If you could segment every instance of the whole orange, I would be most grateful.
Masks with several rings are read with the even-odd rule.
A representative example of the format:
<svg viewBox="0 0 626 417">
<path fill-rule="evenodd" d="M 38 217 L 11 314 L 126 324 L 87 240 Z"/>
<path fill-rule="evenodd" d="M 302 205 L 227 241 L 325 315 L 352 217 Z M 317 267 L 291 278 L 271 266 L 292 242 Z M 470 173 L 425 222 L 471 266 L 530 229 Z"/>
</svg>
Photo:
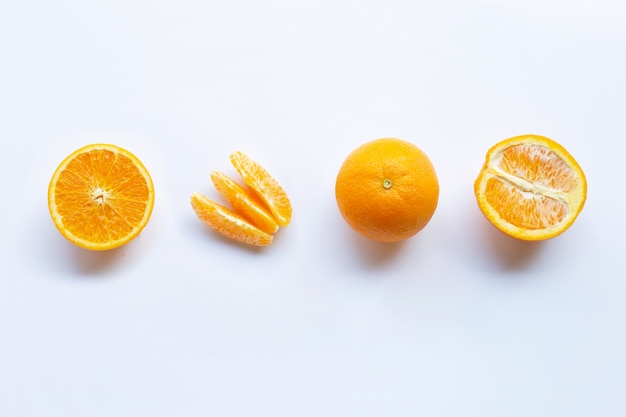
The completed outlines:
<svg viewBox="0 0 626 417">
<path fill-rule="evenodd" d="M 335 183 L 335 195 L 339 210 L 346 222 L 356 231 L 366 237 L 377 241 L 392 242 L 407 239 L 422 230 L 430 220 L 437 206 L 439 193 L 439 184 L 433 165 L 425 153 L 413 144 L 397 138 L 382 138 L 365 143 L 354 150 L 347 156 L 340 169 Z"/>
</svg>

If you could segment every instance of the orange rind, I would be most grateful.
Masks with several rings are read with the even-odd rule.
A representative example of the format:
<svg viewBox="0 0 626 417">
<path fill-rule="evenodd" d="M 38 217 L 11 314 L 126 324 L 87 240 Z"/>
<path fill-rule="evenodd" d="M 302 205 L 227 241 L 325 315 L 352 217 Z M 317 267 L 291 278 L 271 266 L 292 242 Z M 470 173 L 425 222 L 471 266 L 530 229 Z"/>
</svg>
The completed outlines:
<svg viewBox="0 0 626 417">
<path fill-rule="evenodd" d="M 485 216 L 496 228 L 513 237 L 523 240 L 544 240 L 560 235 L 571 226 L 583 208 L 587 194 L 587 184 L 585 175 L 577 161 L 562 145 L 547 137 L 536 135 L 525 135 L 514 137 L 497 143 L 487 153 L 485 162 L 474 184 L 475 195 L 479 208 Z"/>
<path fill-rule="evenodd" d="M 432 163 L 423 151 L 413 144 L 403 140 L 394 138 L 384 138 L 368 142 L 354 149 L 346 158 L 340 168 L 335 182 L 335 196 L 339 211 L 350 227 L 362 235 L 372 240 L 384 242 L 395 242 L 404 240 L 413 236 L 425 227 L 433 215 L 438 204 L 439 188 L 437 176 Z"/>
<path fill-rule="evenodd" d="M 66 239 L 80 247 L 91 250 L 106 250 L 119 247 L 129 242 L 139 235 L 150 219 L 154 203 L 154 187 L 149 172 L 138 158 L 127 150 L 111 144 L 91 144 L 76 150 L 64 159 L 55 171 L 50 181 L 48 191 L 48 205 L 51 217 L 57 229 Z"/>
</svg>

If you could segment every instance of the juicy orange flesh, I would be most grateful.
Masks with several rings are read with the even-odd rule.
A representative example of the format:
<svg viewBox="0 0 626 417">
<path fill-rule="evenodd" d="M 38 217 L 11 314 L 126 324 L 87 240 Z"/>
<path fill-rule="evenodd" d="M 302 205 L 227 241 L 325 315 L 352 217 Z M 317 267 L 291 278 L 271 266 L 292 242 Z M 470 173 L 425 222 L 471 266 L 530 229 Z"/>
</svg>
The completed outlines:
<svg viewBox="0 0 626 417">
<path fill-rule="evenodd" d="M 554 152 L 546 147 L 533 144 L 520 144 L 505 149 L 502 154 L 502 159 L 500 163 L 500 168 L 506 172 L 535 184 L 544 186 L 551 189 L 566 192 L 572 191 L 576 188 L 577 182 L 576 176 L 570 167 Z"/>
<path fill-rule="evenodd" d="M 551 227 L 560 223 L 568 217 L 569 209 L 565 194 L 577 188 L 577 180 L 574 172 L 557 154 L 546 147 L 534 144 L 520 144 L 505 149 L 501 154 L 501 159 L 497 167 L 501 171 L 514 177 L 515 181 L 510 180 L 503 176 L 496 175 L 490 178 L 486 184 L 485 195 L 488 202 L 499 214 L 505 220 L 518 227 L 529 229 L 541 229 Z"/>
<path fill-rule="evenodd" d="M 549 227 L 559 223 L 565 219 L 568 213 L 568 207 L 564 202 L 535 193 L 522 190 L 514 185 L 502 180 L 499 178 L 490 178 L 487 184 L 485 193 L 489 203 L 502 217 L 515 226 L 527 229 L 541 229 Z"/>
<path fill-rule="evenodd" d="M 94 243 L 105 243 L 121 239 L 131 233 L 144 217 L 149 197 L 149 188 L 145 179 L 135 167 L 133 162 L 127 157 L 108 150 L 96 150 L 79 155 L 69 163 L 59 177 L 56 185 L 55 196 L 56 209 L 63 220 L 63 225 L 71 234 Z"/>
<path fill-rule="evenodd" d="M 267 233 L 275 233 L 279 227 L 276 221 L 269 212 L 264 203 L 252 189 L 243 187 L 229 177 L 222 173 L 216 171 L 211 174 L 211 178 L 216 189 L 223 195 L 234 210 L 253 224 L 253 225 Z"/>
<path fill-rule="evenodd" d="M 272 236 L 262 231 L 251 224 L 245 219 L 229 209 L 198 193 L 194 193 L 191 198 L 191 204 L 198 217 L 206 224 L 216 231 L 227 237 L 252 245 L 263 246 L 269 245 L 273 240 Z"/>
<path fill-rule="evenodd" d="M 238 151 L 233 153 L 230 158 L 233 165 L 247 185 L 256 192 L 259 197 L 267 206 L 279 225 L 285 227 L 291 222 L 292 210 L 291 203 L 286 193 L 280 184 L 259 164 L 251 159 L 243 153 Z"/>
</svg>

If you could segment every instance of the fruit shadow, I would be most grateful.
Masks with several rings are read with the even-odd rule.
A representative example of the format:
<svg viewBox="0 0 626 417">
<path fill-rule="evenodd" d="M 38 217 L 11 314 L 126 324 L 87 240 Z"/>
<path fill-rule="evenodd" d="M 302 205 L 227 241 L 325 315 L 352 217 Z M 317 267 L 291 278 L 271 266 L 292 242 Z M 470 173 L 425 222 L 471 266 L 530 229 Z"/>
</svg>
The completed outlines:
<svg viewBox="0 0 626 417">
<path fill-rule="evenodd" d="M 38 243 L 31 248 L 39 260 L 34 264 L 46 273 L 52 272 L 69 278 L 102 277 L 111 275 L 111 271 L 120 267 L 122 261 L 129 252 L 134 252 L 141 246 L 140 235 L 136 240 L 122 247 L 105 251 L 94 251 L 81 248 L 69 242 L 59 234 L 50 221 L 45 221 L 42 216 L 40 224 L 34 226 L 30 236 L 32 241 Z M 41 239 L 42 231 L 45 237 Z"/>
<path fill-rule="evenodd" d="M 113 272 L 130 265 L 129 263 L 141 258 L 141 253 L 145 252 L 150 239 L 144 239 L 141 233 L 132 241 L 118 248 L 101 251 L 83 249 L 67 241 L 59 235 L 53 233 L 54 237 L 45 241 L 46 248 L 42 248 L 49 256 L 49 265 L 64 275 L 73 278 L 95 278 L 99 279 L 114 276 Z"/>
<path fill-rule="evenodd" d="M 127 253 L 133 250 L 134 241 L 122 247 L 114 249 L 102 251 L 94 251 L 81 248 L 59 237 L 60 238 L 47 242 L 51 246 L 46 249 L 46 253 L 50 254 L 49 260 L 51 265 L 55 270 L 68 277 L 91 278 L 100 278 L 114 275 L 110 272 L 120 267 L 123 259 L 127 257 Z"/>
<path fill-rule="evenodd" d="M 502 232 L 487 221 L 483 221 L 481 227 L 481 233 L 485 238 L 488 249 L 488 256 L 502 269 L 506 271 L 519 271 L 528 268 L 537 260 L 546 244 L 546 241 L 528 241 L 517 239 Z"/>
<path fill-rule="evenodd" d="M 351 241 L 351 245 L 356 258 L 364 265 L 368 267 L 379 268 L 389 264 L 395 260 L 403 251 L 407 244 L 407 241 L 393 242 L 378 242 L 364 237 L 356 233 L 352 233 Z"/>
<path fill-rule="evenodd" d="M 73 247 L 69 249 L 70 253 L 69 255 L 72 259 L 72 264 L 76 272 L 78 272 L 82 275 L 92 277 L 101 277 L 105 276 L 107 272 L 118 266 L 121 261 L 125 256 L 126 251 L 132 248 L 132 242 L 123 247 L 102 251 L 96 251 L 88 250 L 77 247 Z"/>
</svg>

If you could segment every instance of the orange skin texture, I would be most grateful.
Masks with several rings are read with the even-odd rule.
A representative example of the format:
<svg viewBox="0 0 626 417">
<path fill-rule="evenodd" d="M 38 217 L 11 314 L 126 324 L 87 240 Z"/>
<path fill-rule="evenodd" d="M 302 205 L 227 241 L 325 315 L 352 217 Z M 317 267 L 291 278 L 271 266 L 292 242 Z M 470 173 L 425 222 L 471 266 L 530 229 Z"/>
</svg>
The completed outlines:
<svg viewBox="0 0 626 417">
<path fill-rule="evenodd" d="M 340 168 L 335 185 L 335 195 L 339 211 L 345 220 L 355 231 L 372 240 L 384 242 L 394 242 L 404 240 L 413 236 L 425 227 L 432 217 L 437 206 L 439 193 L 439 185 L 435 170 L 429 158 L 416 146 L 403 140 L 392 138 L 384 138 L 368 142 L 358 147 L 348 155 Z"/>
</svg>

